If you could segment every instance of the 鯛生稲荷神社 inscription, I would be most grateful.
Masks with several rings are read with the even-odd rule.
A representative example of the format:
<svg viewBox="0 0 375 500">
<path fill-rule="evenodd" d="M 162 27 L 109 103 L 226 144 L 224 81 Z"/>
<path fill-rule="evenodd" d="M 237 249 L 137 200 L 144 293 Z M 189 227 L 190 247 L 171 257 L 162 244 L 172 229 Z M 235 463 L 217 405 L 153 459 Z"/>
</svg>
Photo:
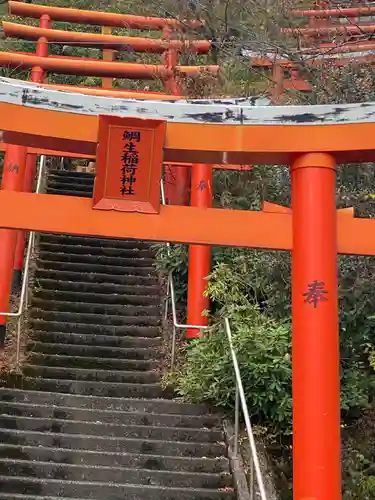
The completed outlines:
<svg viewBox="0 0 375 500">
<path fill-rule="evenodd" d="M 99 121 L 99 131 L 93 204 L 93 209 L 148 213 L 158 213 L 160 209 L 160 182 L 162 169 L 163 151 L 166 122 L 155 120 L 144 120 L 132 118 L 122 118 L 111 116 L 100 116 Z"/>
<path fill-rule="evenodd" d="M 139 151 L 136 144 L 141 142 L 141 131 L 130 131 L 126 130 L 123 134 L 124 148 L 122 154 L 121 161 L 122 165 L 121 170 L 121 186 L 120 191 L 122 196 L 127 195 L 134 195 L 136 194 L 135 190 L 137 177 L 137 170 L 139 166 Z"/>
</svg>

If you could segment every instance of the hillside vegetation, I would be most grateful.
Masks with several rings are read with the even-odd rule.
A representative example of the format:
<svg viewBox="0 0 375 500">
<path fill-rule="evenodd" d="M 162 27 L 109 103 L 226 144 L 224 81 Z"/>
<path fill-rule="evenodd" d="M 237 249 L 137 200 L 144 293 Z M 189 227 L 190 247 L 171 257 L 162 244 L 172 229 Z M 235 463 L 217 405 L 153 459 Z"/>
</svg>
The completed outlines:
<svg viewBox="0 0 375 500">
<path fill-rule="evenodd" d="M 213 270 L 209 280 L 208 292 L 212 302 L 213 332 L 185 348 L 178 369 L 170 377 L 181 396 L 190 401 L 207 401 L 229 411 L 234 407 L 234 380 L 227 342 L 220 325 L 223 315 L 230 316 L 250 411 L 278 472 L 278 487 L 283 491 L 283 500 L 291 499 L 291 424 L 290 293 L 291 283 L 290 254 L 282 252 L 270 252 L 248 249 L 213 248 Z M 194 97 L 205 95 L 228 95 L 245 96 L 264 93 L 270 84 L 270 75 L 250 66 L 240 51 L 245 47 L 287 54 L 300 65 L 300 71 L 312 85 L 312 93 L 304 95 L 292 92 L 286 94 L 286 103 L 332 103 L 369 101 L 374 100 L 374 72 L 371 67 L 359 68 L 352 64 L 340 70 L 327 66 L 313 71 L 300 60 L 296 40 L 281 36 L 279 27 L 297 25 L 297 21 L 290 16 L 291 3 L 265 0 L 188 0 L 151 0 L 144 2 L 133 0 L 39 0 L 38 3 L 70 7 L 159 16 L 199 17 L 205 20 L 205 28 L 187 35 L 197 37 L 202 36 L 215 41 L 213 52 L 199 61 L 218 62 L 223 70 L 217 83 L 203 76 L 195 82 L 182 82 L 187 94 Z M 339 272 L 342 405 L 344 500 L 369 500 L 375 498 L 375 356 L 373 346 L 375 342 L 375 257 L 340 256 L 338 264 Z M 264 201 L 290 205 L 290 181 L 288 167 L 255 165 L 251 172 L 215 172 L 215 207 L 258 210 Z M 373 217 L 375 213 L 374 194 L 375 179 L 373 163 L 338 167 L 337 204 L 338 208 L 354 206 L 357 217 Z M 158 266 L 162 272 L 174 271 L 181 303 L 186 303 L 187 247 L 175 244 L 168 256 L 163 246 L 158 246 Z M 54 46 L 50 53 L 100 58 L 99 50 Z M 100 79 L 50 74 L 49 82 L 100 85 Z M 13 49 L 33 52 L 36 44 L 9 40 L 1 42 L 2 50 Z M 117 81 L 117 85 L 133 88 L 161 90 L 161 82 L 133 82 Z M 130 53 L 125 47 L 119 57 L 124 61 L 156 61 L 155 56 Z M 27 79 L 29 74 L 4 67 L 1 74 Z M 88 30 L 83 26 L 56 23 L 56 27 L 69 30 Z M 116 33 L 131 33 L 125 26 Z M 299 6 L 309 6 L 309 2 L 300 2 Z M 160 36 L 160 33 L 148 33 L 147 36 Z"/>
</svg>

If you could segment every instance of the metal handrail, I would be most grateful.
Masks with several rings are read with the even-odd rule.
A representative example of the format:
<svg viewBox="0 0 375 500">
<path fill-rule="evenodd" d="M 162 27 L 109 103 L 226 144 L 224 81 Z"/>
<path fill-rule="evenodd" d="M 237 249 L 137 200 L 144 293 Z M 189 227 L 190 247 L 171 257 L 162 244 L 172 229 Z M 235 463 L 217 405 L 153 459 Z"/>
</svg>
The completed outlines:
<svg viewBox="0 0 375 500">
<path fill-rule="evenodd" d="M 254 469 L 261 500 L 267 500 L 264 484 L 258 457 L 248 409 L 237 358 L 233 345 L 233 342 L 229 319 L 224 319 L 226 333 L 228 338 L 236 380 L 235 413 L 234 455 L 238 458 L 239 452 L 239 427 L 240 405 L 243 414 L 251 451 L 250 464 L 250 483 L 249 487 L 251 500 L 253 500 L 255 491 L 254 473 Z M 175 358 L 176 329 L 180 328 L 186 329 L 189 328 L 204 330 L 210 329 L 208 326 L 183 324 L 178 323 L 177 318 L 175 292 L 172 272 L 170 272 L 168 278 L 165 311 L 165 319 L 167 319 L 168 313 L 168 303 L 170 298 L 171 303 L 173 323 L 173 327 L 171 355 L 171 370 L 174 366 Z M 163 179 L 160 184 L 162 205 L 166 205 L 165 193 Z M 170 243 L 166 243 L 168 255 L 170 253 Z"/>
<path fill-rule="evenodd" d="M 175 360 L 176 334 L 178 329 L 198 329 L 201 331 L 207 330 L 210 328 L 206 325 L 196 325 L 179 323 L 177 319 L 177 315 L 175 295 L 175 290 L 173 276 L 173 272 L 170 272 L 168 277 L 166 298 L 165 305 L 165 314 L 164 318 L 167 319 L 168 315 L 168 304 L 170 299 L 171 304 L 172 314 L 172 337 L 171 360 L 171 368 L 173 371 Z M 166 201 L 164 185 L 163 179 L 161 179 L 160 184 L 160 188 L 162 205 L 167 205 Z M 166 243 L 168 256 L 170 254 L 170 243 L 168 242 Z"/>
<path fill-rule="evenodd" d="M 27 295 L 29 271 L 31 256 L 33 251 L 35 238 L 35 232 L 31 230 L 29 237 L 23 275 L 19 306 L 17 312 L 0 312 L 0 316 L 4 317 L 14 317 L 18 318 L 17 324 L 16 345 L 16 370 L 19 370 L 20 366 L 20 352 L 21 330 L 21 317 L 24 311 L 27 307 Z M 43 154 L 40 158 L 40 160 L 37 182 L 35 193 L 39 193 L 41 189 L 44 170 L 46 162 L 46 158 Z"/>
<path fill-rule="evenodd" d="M 233 346 L 233 342 L 229 319 L 224 319 L 226 333 L 228 338 L 236 380 L 235 411 L 234 453 L 235 457 L 239 457 L 239 428 L 240 406 L 243 414 L 251 452 L 250 463 L 250 478 L 249 483 L 250 499 L 253 500 L 255 492 L 254 469 L 261 500 L 267 500 L 262 473 L 260 467 L 256 446 L 245 395 L 238 363 L 237 357 Z M 165 310 L 165 321 L 168 316 L 168 304 L 170 299 L 171 302 L 173 325 L 171 356 L 171 368 L 173 371 L 175 359 L 176 330 L 180 328 L 185 329 L 190 328 L 199 329 L 202 331 L 211 328 L 207 326 L 183 324 L 178 323 L 177 318 L 175 291 L 173 279 L 173 272 L 170 272 L 168 277 Z M 166 205 L 165 193 L 163 179 L 160 184 L 162 205 Z M 166 242 L 167 252 L 170 256 L 170 243 Z"/>
<path fill-rule="evenodd" d="M 234 349 L 232 335 L 229 320 L 230 319 L 226 318 L 224 320 L 226 333 L 228 338 L 231 354 L 236 380 L 235 416 L 235 435 L 234 452 L 235 456 L 238 456 L 239 419 L 240 409 L 240 402 L 243 414 L 251 452 L 250 475 L 250 498 L 254 499 L 254 468 L 257 481 L 258 487 L 261 500 L 267 500 L 267 496 L 265 490 L 264 483 L 258 457 L 256 446 L 245 395 L 238 363 L 237 357 Z"/>
<path fill-rule="evenodd" d="M 265 490 L 264 483 L 261 471 L 253 432 L 242 381 L 237 358 L 234 348 L 230 324 L 228 318 L 224 319 L 226 333 L 228 338 L 236 380 L 235 412 L 234 447 L 233 452 L 236 458 L 239 456 L 239 427 L 240 407 L 241 407 L 245 422 L 251 452 L 250 463 L 250 472 L 249 485 L 250 499 L 253 500 L 255 491 L 254 469 L 261 500 L 267 500 L 267 496 Z M 172 308 L 173 326 L 171 358 L 171 369 L 173 369 L 175 360 L 175 354 L 176 328 L 194 328 L 207 329 L 210 327 L 177 324 L 175 295 L 172 274 L 170 273 L 168 282 L 171 292 L 170 296 Z M 167 307 L 169 298 L 167 293 L 166 306 L 166 317 L 168 311 Z"/>
</svg>

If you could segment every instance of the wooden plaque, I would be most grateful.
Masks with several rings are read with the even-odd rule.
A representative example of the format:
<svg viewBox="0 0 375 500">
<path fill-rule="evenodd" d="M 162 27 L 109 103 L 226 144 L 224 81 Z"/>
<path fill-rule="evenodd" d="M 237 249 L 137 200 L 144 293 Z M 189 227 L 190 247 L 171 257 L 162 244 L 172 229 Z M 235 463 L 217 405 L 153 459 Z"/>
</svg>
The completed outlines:
<svg viewBox="0 0 375 500">
<path fill-rule="evenodd" d="M 93 209 L 146 213 L 159 213 L 160 207 L 160 182 L 162 169 L 164 141 L 166 126 L 166 121 L 131 118 L 123 118 L 112 116 L 99 116 L 99 128 L 96 167 L 96 175 L 94 187 L 93 204 Z"/>
</svg>

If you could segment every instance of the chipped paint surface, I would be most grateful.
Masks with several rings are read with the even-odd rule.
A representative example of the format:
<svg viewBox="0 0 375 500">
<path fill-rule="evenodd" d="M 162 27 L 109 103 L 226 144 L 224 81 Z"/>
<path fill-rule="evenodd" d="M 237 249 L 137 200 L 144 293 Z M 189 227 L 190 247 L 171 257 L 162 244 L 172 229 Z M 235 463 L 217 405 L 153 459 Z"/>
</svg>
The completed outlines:
<svg viewBox="0 0 375 500">
<path fill-rule="evenodd" d="M 159 101 L 136 99 L 126 99 L 80 94 L 40 87 L 23 81 L 4 78 L 0 78 L 0 102 L 47 110 L 67 112 L 86 115 L 97 115 L 101 114 L 163 120 L 179 123 L 220 124 L 235 125 L 308 125 L 364 123 L 375 123 L 375 103 L 291 106 L 270 106 L 267 99 L 252 98 L 196 100 Z"/>
<path fill-rule="evenodd" d="M 346 51 L 336 52 L 331 48 L 329 48 L 324 51 L 314 53 L 299 54 L 299 59 L 312 63 L 322 60 L 343 59 L 347 58 L 348 59 L 363 57 L 368 57 L 375 56 L 375 49 L 357 51 L 351 50 Z M 280 55 L 276 52 L 259 51 L 245 48 L 241 49 L 241 56 L 254 59 L 265 59 L 272 63 L 279 61 L 294 62 L 291 57 L 287 53 Z"/>
</svg>

